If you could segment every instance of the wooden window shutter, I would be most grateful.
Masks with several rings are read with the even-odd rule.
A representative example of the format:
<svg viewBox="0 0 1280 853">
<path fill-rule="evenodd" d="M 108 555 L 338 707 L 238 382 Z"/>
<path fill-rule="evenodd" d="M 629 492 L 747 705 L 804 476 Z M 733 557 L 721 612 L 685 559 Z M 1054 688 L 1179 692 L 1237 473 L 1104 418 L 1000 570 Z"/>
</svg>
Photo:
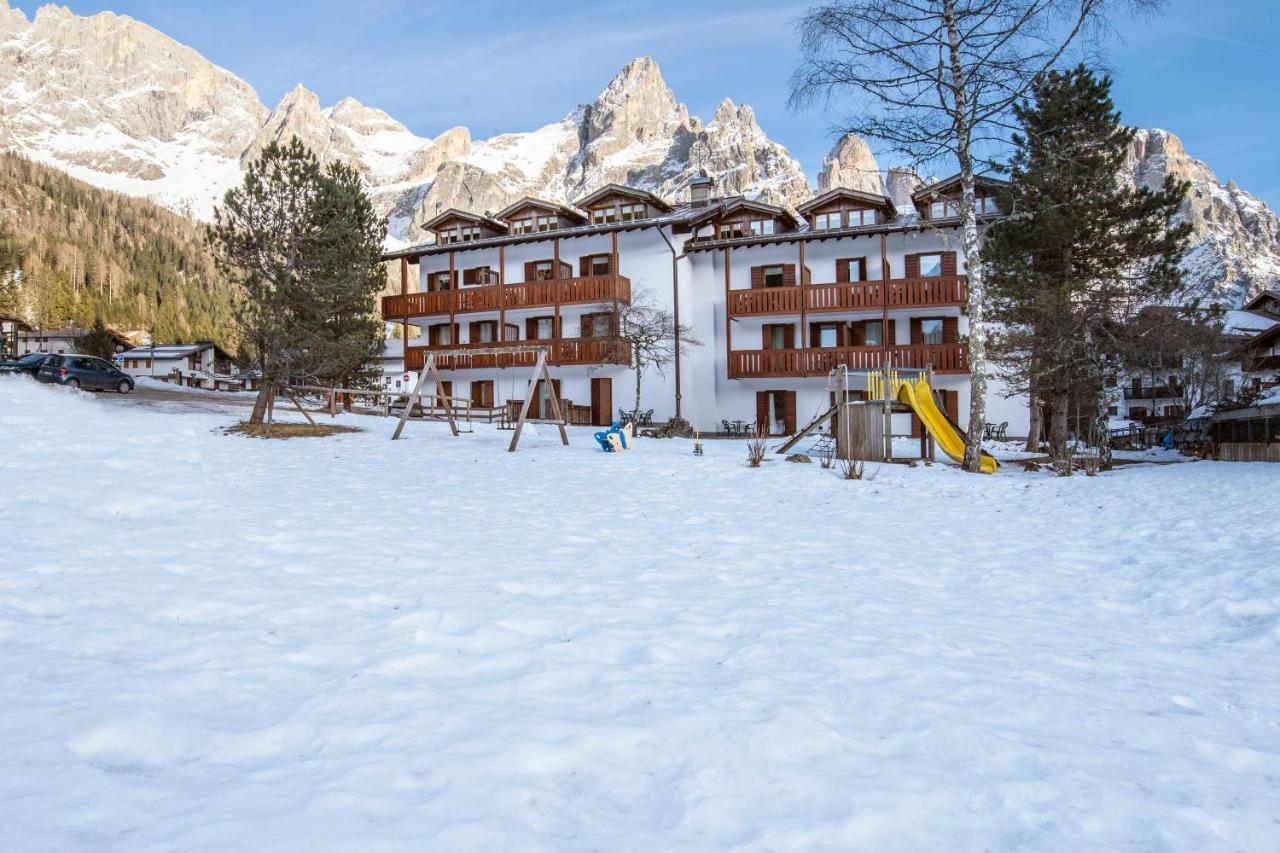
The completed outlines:
<svg viewBox="0 0 1280 853">
<path fill-rule="evenodd" d="M 865 281 L 867 278 L 867 258 L 864 256 L 856 259 L 859 271 L 860 280 Z"/>
<path fill-rule="evenodd" d="M 808 347 L 821 347 L 821 324 L 816 322 L 809 322 Z"/>
<path fill-rule="evenodd" d="M 792 264 L 783 265 L 783 285 L 788 287 L 795 286 L 797 282 L 796 273 L 796 265 Z"/>
<path fill-rule="evenodd" d="M 953 276 L 957 275 L 957 256 L 955 251 L 942 253 L 941 263 L 942 275 L 947 276 Z"/>
<path fill-rule="evenodd" d="M 791 324 L 786 324 L 784 327 L 784 344 L 787 349 L 795 349 L 795 325 Z"/>
<path fill-rule="evenodd" d="M 904 274 L 906 278 L 918 278 L 920 274 L 920 262 L 918 254 L 909 254 L 905 256 L 905 272 Z"/>
<path fill-rule="evenodd" d="M 921 345 L 923 339 L 921 322 L 921 318 L 910 318 L 910 343 L 913 345 Z"/>
<path fill-rule="evenodd" d="M 751 288 L 755 289 L 764 288 L 764 268 L 760 266 L 751 267 Z"/>
<path fill-rule="evenodd" d="M 783 392 L 783 417 L 785 424 L 784 433 L 788 435 L 794 434 L 797 430 L 796 419 L 797 411 L 796 392 L 793 390 Z"/>
<path fill-rule="evenodd" d="M 897 341 L 896 332 L 896 319 L 891 318 L 888 322 L 887 328 L 884 332 L 884 340 L 891 346 L 896 345 Z"/>
<path fill-rule="evenodd" d="M 532 340 L 536 338 L 537 334 L 537 319 L 532 317 L 526 319 L 526 338 Z"/>
<path fill-rule="evenodd" d="M 536 273 L 537 261 L 527 261 L 524 265 L 524 282 L 531 282 L 536 280 Z"/>
<path fill-rule="evenodd" d="M 849 275 L 851 259 L 837 259 L 836 264 L 836 282 L 845 282 L 850 281 Z"/>
<path fill-rule="evenodd" d="M 579 260 L 579 266 L 580 270 L 579 275 L 583 277 L 589 276 L 591 272 L 591 268 L 592 260 L 591 256 L 582 256 Z"/>
<path fill-rule="evenodd" d="M 570 263 L 562 260 L 560 263 L 559 274 L 557 277 L 561 279 L 573 277 L 572 266 Z"/>
<path fill-rule="evenodd" d="M 959 343 L 958 322 L 958 317 L 943 317 L 942 334 L 944 343 Z"/>
<path fill-rule="evenodd" d="M 771 430 L 771 425 L 769 422 L 769 391 L 758 391 L 756 394 L 756 426 L 759 433 L 763 435 L 768 434 Z"/>
<path fill-rule="evenodd" d="M 478 343 L 480 336 L 480 329 L 481 323 L 478 321 L 473 321 L 469 323 L 469 342 L 474 343 Z"/>
<path fill-rule="evenodd" d="M 595 315 L 591 314 L 583 314 L 580 318 L 580 337 L 585 338 L 593 337 L 594 329 L 594 319 Z"/>
<path fill-rule="evenodd" d="M 865 321 L 851 323 L 850 328 L 853 346 L 866 346 L 866 330 Z"/>
</svg>

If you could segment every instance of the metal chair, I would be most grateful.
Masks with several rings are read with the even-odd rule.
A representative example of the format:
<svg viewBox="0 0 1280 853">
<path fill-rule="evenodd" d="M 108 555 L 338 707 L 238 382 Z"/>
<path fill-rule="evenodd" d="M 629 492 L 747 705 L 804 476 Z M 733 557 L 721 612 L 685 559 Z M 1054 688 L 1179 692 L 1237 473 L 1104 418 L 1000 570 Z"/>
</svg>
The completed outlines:
<svg viewBox="0 0 1280 853">
<path fill-rule="evenodd" d="M 994 436 L 996 440 L 1003 441 L 1007 440 L 1006 432 L 1008 426 L 1008 422 L 1002 422 L 994 431 Z"/>
</svg>

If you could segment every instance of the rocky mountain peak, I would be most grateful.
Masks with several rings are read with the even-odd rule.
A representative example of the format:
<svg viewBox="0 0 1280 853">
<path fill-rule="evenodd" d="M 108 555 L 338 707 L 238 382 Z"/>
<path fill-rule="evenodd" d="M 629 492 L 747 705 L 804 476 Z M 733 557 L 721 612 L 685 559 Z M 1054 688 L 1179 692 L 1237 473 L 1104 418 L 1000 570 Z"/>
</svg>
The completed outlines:
<svg viewBox="0 0 1280 853">
<path fill-rule="evenodd" d="M 887 194 L 881 175 L 880 168 L 868 143 L 860 137 L 851 133 L 846 133 L 839 139 L 825 158 L 818 179 L 818 192 L 822 193 L 840 187 L 878 194 Z"/>
</svg>

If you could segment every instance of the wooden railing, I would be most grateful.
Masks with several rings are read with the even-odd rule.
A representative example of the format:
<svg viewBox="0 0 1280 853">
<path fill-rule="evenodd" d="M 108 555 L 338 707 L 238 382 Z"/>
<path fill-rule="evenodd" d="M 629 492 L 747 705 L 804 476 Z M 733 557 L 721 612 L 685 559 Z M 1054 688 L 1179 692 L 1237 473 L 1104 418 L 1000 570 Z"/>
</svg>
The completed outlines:
<svg viewBox="0 0 1280 853">
<path fill-rule="evenodd" d="M 449 355 L 437 355 L 436 364 L 440 370 L 534 366 L 538 354 L 532 351 L 505 353 L 491 351 L 505 346 L 499 343 L 476 343 L 469 344 L 409 347 L 406 353 L 406 369 L 415 371 L 424 368 L 428 351 L 454 351 Z M 505 344 L 512 347 L 547 346 L 549 350 L 548 365 L 563 365 L 629 364 L 631 356 L 630 343 L 605 339 L 583 338 L 566 338 L 553 340 L 530 340 L 510 341 Z M 464 354 L 469 348 L 481 351 L 474 355 Z"/>
<path fill-rule="evenodd" d="M 501 308 L 515 309 L 616 301 L 629 304 L 631 297 L 631 282 L 624 276 L 603 275 L 497 285 L 467 286 L 460 289 L 384 296 L 382 302 L 383 317 L 388 320 L 484 311 L 497 311 Z"/>
<path fill-rule="evenodd" d="M 884 366 L 886 351 L 880 347 L 834 347 L 826 348 L 748 350 L 736 350 L 729 353 L 729 378 L 760 378 L 806 376 L 823 376 L 841 364 L 852 370 L 876 369 Z M 963 343 L 935 345 L 897 345 L 887 348 L 888 367 L 922 369 L 930 366 L 938 373 L 968 373 L 967 352 Z"/>
<path fill-rule="evenodd" d="M 894 309 L 924 307 L 962 306 L 967 298 L 967 278 L 963 276 L 938 276 L 932 277 L 889 280 L 887 290 L 883 282 L 842 282 L 818 285 L 730 290 L 729 309 L 732 316 L 751 316 L 800 313 L 803 298 L 805 312 L 856 312 L 882 309 L 887 291 L 887 307 Z"/>
</svg>

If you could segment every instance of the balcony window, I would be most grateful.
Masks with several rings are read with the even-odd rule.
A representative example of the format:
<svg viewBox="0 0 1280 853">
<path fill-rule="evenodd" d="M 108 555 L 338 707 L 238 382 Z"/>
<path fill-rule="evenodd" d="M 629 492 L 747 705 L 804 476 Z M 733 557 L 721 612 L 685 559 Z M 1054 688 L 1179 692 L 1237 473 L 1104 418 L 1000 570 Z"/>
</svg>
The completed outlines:
<svg viewBox="0 0 1280 853">
<path fill-rule="evenodd" d="M 647 213 L 645 204 L 625 204 L 621 206 L 621 221 L 626 222 L 640 220 L 645 218 Z"/>
<path fill-rule="evenodd" d="M 942 254 L 937 253 L 919 255 L 919 277 L 934 277 L 942 275 Z"/>
<path fill-rule="evenodd" d="M 789 349 L 789 328 L 787 325 L 777 324 L 767 327 L 769 336 L 769 348 L 774 349 Z"/>
<path fill-rule="evenodd" d="M 929 345 L 938 345 L 943 343 L 943 321 L 940 319 L 924 319 L 920 321 L 921 337 L 922 344 Z"/>
<path fill-rule="evenodd" d="M 511 227 L 513 234 L 526 234 L 534 232 L 534 221 L 531 217 L 513 221 Z"/>
<path fill-rule="evenodd" d="M 815 230 L 830 230 L 842 228 L 842 215 L 839 211 L 834 213 L 825 213 L 816 215 L 814 219 L 814 226 Z"/>
<path fill-rule="evenodd" d="M 534 335 L 536 340 L 549 340 L 554 338 L 554 317 L 542 317 L 534 319 Z"/>
<path fill-rule="evenodd" d="M 884 342 L 882 321 L 866 321 L 864 327 L 864 344 L 867 346 L 882 346 Z"/>
<path fill-rule="evenodd" d="M 602 338 L 610 336 L 612 328 L 612 317 L 608 314 L 596 314 L 590 316 L 589 325 L 590 336 L 596 338 Z"/>
<path fill-rule="evenodd" d="M 784 267 L 779 264 L 774 266 L 767 266 L 763 268 L 763 281 L 765 287 L 780 287 L 784 286 L 785 280 Z"/>
<path fill-rule="evenodd" d="M 558 228 L 558 217 L 554 215 L 540 215 L 536 217 L 536 231 L 543 232 L 555 230 Z"/>
<path fill-rule="evenodd" d="M 931 204 L 930 209 L 930 219 L 940 219 L 959 216 L 959 208 L 957 203 L 953 201 L 938 201 Z"/>
<path fill-rule="evenodd" d="M 754 220 L 749 223 L 750 232 L 752 236 L 766 236 L 775 234 L 775 222 L 772 220 Z"/>
<path fill-rule="evenodd" d="M 744 222 L 732 222 L 728 223 L 723 223 L 718 226 L 718 235 L 719 239 L 734 239 L 746 236 L 750 233 L 748 224 Z"/>
<path fill-rule="evenodd" d="M 877 214 L 875 210 L 871 209 L 863 209 L 859 210 L 853 210 L 848 212 L 849 222 L 849 227 L 871 226 L 877 223 Z"/>
<path fill-rule="evenodd" d="M 554 279 L 554 265 L 552 261 L 538 261 L 534 266 L 534 280 L 539 281 L 548 281 Z"/>
<path fill-rule="evenodd" d="M 996 198 L 990 196 L 976 197 L 976 208 L 978 213 L 988 215 L 1000 213 Z"/>
<path fill-rule="evenodd" d="M 616 222 L 618 218 L 617 209 L 614 207 L 600 208 L 592 210 L 592 224 L 607 224 Z"/>
<path fill-rule="evenodd" d="M 835 347 L 839 346 L 839 326 L 835 323 L 826 323 L 817 325 L 816 330 L 815 340 L 811 342 L 812 346 L 823 348 Z"/>
<path fill-rule="evenodd" d="M 605 276 L 610 274 L 611 270 L 611 255 L 596 255 L 589 258 L 588 274 L 594 276 Z"/>
<path fill-rule="evenodd" d="M 495 342 L 496 336 L 496 321 L 483 321 L 476 324 L 474 328 L 476 333 L 475 339 L 471 343 L 491 343 Z"/>
</svg>

